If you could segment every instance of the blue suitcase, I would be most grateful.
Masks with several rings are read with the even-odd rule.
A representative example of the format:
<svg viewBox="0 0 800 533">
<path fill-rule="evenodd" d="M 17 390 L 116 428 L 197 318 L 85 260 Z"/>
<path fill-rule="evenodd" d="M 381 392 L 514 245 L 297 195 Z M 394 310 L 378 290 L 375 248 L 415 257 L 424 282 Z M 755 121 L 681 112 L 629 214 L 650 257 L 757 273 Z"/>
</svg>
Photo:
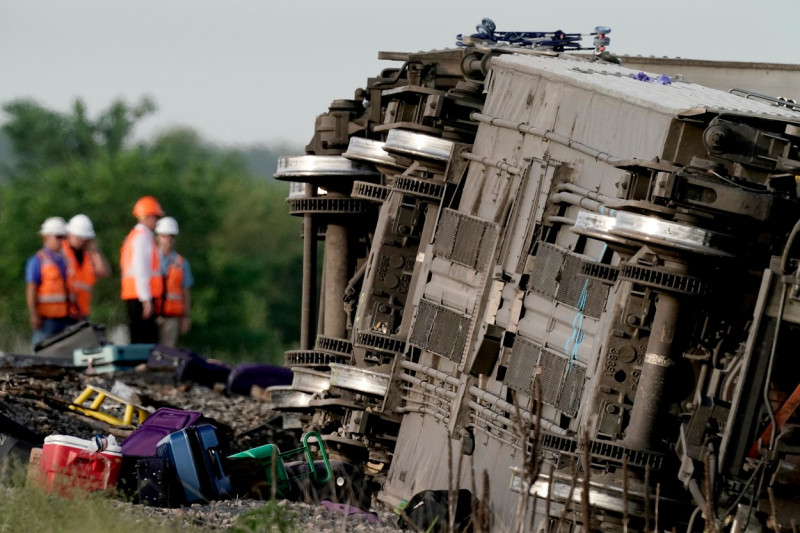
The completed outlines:
<svg viewBox="0 0 800 533">
<path fill-rule="evenodd" d="M 73 353 L 73 363 L 76 367 L 85 368 L 91 366 L 95 373 L 105 373 L 124 370 L 129 370 L 138 365 L 146 362 L 154 345 L 150 344 L 131 344 L 129 345 L 108 345 L 92 348 L 78 348 Z"/>
<path fill-rule="evenodd" d="M 170 434 L 162 439 L 157 446 L 157 454 L 168 461 L 182 488 L 184 502 L 190 504 L 228 498 L 232 492 L 232 488 L 230 478 L 225 471 L 222 460 L 224 455 L 221 451 L 215 428 L 207 424 L 191 426 Z"/>
</svg>

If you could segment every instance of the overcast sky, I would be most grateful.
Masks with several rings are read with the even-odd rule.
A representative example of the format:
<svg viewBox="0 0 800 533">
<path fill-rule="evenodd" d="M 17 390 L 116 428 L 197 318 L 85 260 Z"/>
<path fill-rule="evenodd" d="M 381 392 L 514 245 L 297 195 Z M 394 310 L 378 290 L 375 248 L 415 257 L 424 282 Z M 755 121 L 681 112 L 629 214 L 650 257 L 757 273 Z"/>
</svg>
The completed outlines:
<svg viewBox="0 0 800 533">
<path fill-rule="evenodd" d="M 378 51 L 414 51 L 453 47 L 458 33 L 470 34 L 483 17 L 494 19 L 498 30 L 589 32 L 599 24 L 612 28 L 610 52 L 621 54 L 800 64 L 797 45 L 800 0 L 606 0 L 566 0 L 547 2 L 532 0 L 395 0 L 290 0 L 0 0 L 0 104 L 25 96 L 58 111 L 67 112 L 76 98 L 83 98 L 92 114 L 106 108 L 115 97 L 136 103 L 144 94 L 153 97 L 159 108 L 155 115 L 143 121 L 136 134 L 144 139 L 165 128 L 178 125 L 193 127 L 207 140 L 227 145 L 286 141 L 302 146 L 312 137 L 315 116 L 325 111 L 332 100 L 352 97 L 354 90 L 384 68 L 399 65 L 376 60 Z"/>
</svg>

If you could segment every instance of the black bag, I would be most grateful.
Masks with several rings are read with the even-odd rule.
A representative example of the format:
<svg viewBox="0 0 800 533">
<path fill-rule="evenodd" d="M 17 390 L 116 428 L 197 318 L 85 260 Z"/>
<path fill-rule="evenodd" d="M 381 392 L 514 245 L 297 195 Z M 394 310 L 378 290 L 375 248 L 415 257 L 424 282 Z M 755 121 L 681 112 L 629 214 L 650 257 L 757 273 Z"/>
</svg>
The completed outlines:
<svg viewBox="0 0 800 533">
<path fill-rule="evenodd" d="M 413 524 L 415 530 L 435 532 L 443 532 L 448 531 L 449 519 L 448 490 L 426 490 L 416 494 L 407 502 L 402 519 L 406 524 Z M 470 491 L 465 489 L 460 489 L 457 493 L 454 526 L 454 532 L 472 532 L 472 517 L 473 507 L 477 510 L 478 506 Z"/>
<path fill-rule="evenodd" d="M 73 359 L 73 354 L 76 349 L 96 348 L 107 344 L 104 325 L 93 324 L 87 321 L 82 321 L 67 327 L 64 331 L 41 341 L 34 346 L 34 352 L 36 355 L 61 357 L 68 358 L 71 363 Z"/>
<path fill-rule="evenodd" d="M 181 494 L 177 487 L 177 480 L 168 460 L 160 457 L 138 459 L 136 463 L 136 471 L 138 483 L 136 494 L 138 503 L 145 505 L 159 507 L 176 507 L 180 505 L 180 498 Z"/>
<path fill-rule="evenodd" d="M 338 460 L 330 460 L 331 478 L 328 483 L 319 484 L 309 475 L 310 467 L 306 461 L 291 462 L 285 465 L 290 481 L 290 494 L 287 499 L 302 501 L 309 504 L 318 504 L 324 500 L 348 505 L 359 509 L 369 511 L 371 504 L 372 490 L 366 477 L 361 469 L 352 464 Z M 323 461 L 315 461 L 314 465 L 319 478 L 325 475 L 325 466 Z"/>
<path fill-rule="evenodd" d="M 155 369 L 174 369 L 178 382 L 191 381 L 212 388 L 217 383 L 226 383 L 231 370 L 228 366 L 207 361 L 206 359 L 190 350 L 186 350 L 159 345 L 155 345 L 150 353 L 147 364 L 148 368 Z"/>
</svg>

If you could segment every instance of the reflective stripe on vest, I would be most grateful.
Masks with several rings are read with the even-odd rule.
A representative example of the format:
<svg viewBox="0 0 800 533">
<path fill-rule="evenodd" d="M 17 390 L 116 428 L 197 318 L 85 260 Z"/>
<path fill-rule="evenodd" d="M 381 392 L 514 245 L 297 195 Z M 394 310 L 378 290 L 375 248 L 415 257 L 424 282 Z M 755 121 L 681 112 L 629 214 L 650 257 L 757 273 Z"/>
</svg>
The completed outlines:
<svg viewBox="0 0 800 533">
<path fill-rule="evenodd" d="M 182 256 L 176 254 L 173 260 L 169 261 L 164 279 L 165 281 L 164 285 L 165 297 L 161 305 L 161 315 L 170 317 L 183 316 L 184 312 L 183 281 L 183 268 L 184 260 Z"/>
<path fill-rule="evenodd" d="M 37 288 L 36 308 L 39 316 L 45 318 L 62 318 L 67 317 L 69 313 L 68 306 L 68 297 L 66 281 L 58 264 L 47 254 L 41 250 L 37 253 L 40 263 L 40 270 L 41 282 Z"/>
<path fill-rule="evenodd" d="M 91 301 L 93 288 L 96 281 L 96 276 L 93 264 L 89 256 L 88 252 L 84 252 L 84 259 L 82 264 L 78 264 L 77 257 L 74 251 L 67 241 L 64 241 L 63 250 L 67 263 L 67 281 L 70 294 L 70 303 L 76 307 L 79 314 L 83 317 L 87 317 L 90 312 Z"/>
<path fill-rule="evenodd" d="M 134 227 L 126 238 L 121 249 L 120 266 L 121 264 L 121 298 L 124 300 L 139 299 L 134 278 L 132 274 L 133 258 L 133 242 L 136 236 L 141 233 L 145 233 L 152 243 L 152 252 L 149 276 L 149 282 L 152 298 L 156 299 L 161 297 L 163 292 L 163 281 L 160 270 L 160 261 L 158 255 L 158 251 L 151 234 L 146 230 L 139 227 Z"/>
</svg>

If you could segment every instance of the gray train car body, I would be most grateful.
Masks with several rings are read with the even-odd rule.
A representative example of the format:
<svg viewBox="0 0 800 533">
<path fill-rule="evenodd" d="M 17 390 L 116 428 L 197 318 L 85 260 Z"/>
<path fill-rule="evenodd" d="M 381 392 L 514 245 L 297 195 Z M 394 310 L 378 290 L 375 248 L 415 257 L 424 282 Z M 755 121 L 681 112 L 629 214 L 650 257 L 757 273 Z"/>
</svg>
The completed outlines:
<svg viewBox="0 0 800 533">
<path fill-rule="evenodd" d="M 613 531 L 701 527 L 740 531 L 789 530 L 800 514 L 794 408 L 800 391 L 793 351 L 798 334 L 798 265 L 794 248 L 798 210 L 796 174 L 799 167 L 800 113 L 791 108 L 564 54 L 470 48 L 413 54 L 382 54 L 405 63 L 369 80 L 352 101 L 337 101 L 320 117 L 306 156 L 282 158 L 276 178 L 306 184 L 290 201 L 293 214 L 303 216 L 306 253 L 302 350 L 287 353 L 287 363 L 302 375 L 320 376 L 325 386 L 274 391 L 277 404 L 296 425 L 321 429 L 332 452 L 361 465 L 381 486 L 377 499 L 392 506 L 424 490 L 467 488 L 482 502 L 493 531 L 570 529 Z M 320 305 L 314 305 L 317 239 L 325 239 Z"/>
</svg>

